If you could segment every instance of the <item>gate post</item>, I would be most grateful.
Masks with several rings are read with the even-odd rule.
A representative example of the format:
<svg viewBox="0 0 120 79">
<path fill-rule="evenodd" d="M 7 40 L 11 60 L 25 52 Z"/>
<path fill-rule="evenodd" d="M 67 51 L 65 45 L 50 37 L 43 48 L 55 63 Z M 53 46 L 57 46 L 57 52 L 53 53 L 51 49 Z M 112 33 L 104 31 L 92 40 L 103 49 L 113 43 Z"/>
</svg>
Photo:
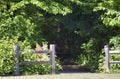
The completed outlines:
<svg viewBox="0 0 120 79">
<path fill-rule="evenodd" d="M 17 61 L 16 66 L 16 76 L 19 76 L 20 75 L 19 68 L 20 70 L 19 63 L 19 49 L 18 45 L 15 45 L 15 49 L 14 47 L 15 53 L 15 60 Z"/>
<path fill-rule="evenodd" d="M 54 74 L 55 74 L 55 45 L 54 44 L 50 44 L 50 49 L 51 53 L 50 51 L 50 57 L 51 69 L 51 73 Z"/>
<path fill-rule="evenodd" d="M 107 45 L 104 46 L 105 54 L 105 60 L 106 68 L 106 72 L 109 72 L 110 71 L 110 67 L 109 56 L 109 46 Z"/>
</svg>

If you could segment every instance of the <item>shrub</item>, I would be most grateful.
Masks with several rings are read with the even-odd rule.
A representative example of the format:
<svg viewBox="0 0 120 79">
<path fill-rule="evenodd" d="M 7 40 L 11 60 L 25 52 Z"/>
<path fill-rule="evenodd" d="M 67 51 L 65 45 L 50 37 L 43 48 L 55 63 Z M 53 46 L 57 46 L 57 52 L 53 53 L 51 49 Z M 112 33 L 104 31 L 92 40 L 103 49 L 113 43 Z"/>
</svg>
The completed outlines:
<svg viewBox="0 0 120 79">
<path fill-rule="evenodd" d="M 100 63 L 99 59 L 100 61 L 100 57 L 101 53 L 100 55 L 101 50 L 100 52 L 97 47 L 98 47 L 98 40 L 94 38 L 92 38 L 87 42 L 89 43 L 83 43 L 81 47 L 83 50 L 83 54 L 81 55 L 81 59 L 82 58 L 84 59 L 81 61 L 85 64 L 82 65 L 85 65 L 89 67 L 90 67 L 91 72 L 96 72 L 98 69 L 99 64 L 98 66 L 99 62 Z M 79 58 L 80 58 L 80 57 L 79 56 Z M 84 57 L 85 58 L 83 58 L 83 57 Z"/>
<path fill-rule="evenodd" d="M 15 66 L 16 62 L 15 61 L 15 54 L 12 52 L 14 52 L 13 47 L 13 40 L 9 40 L 8 38 L 4 38 L 0 40 L 0 75 L 14 75 L 15 73 Z"/>
<path fill-rule="evenodd" d="M 15 37 L 15 39 L 10 39 L 5 37 L 6 38 L 2 38 L 0 41 L 0 74 L 1 76 L 10 75 L 15 75 L 15 66 L 17 61 L 15 59 L 15 54 L 13 48 L 15 44 L 19 44 L 20 46 L 20 48 L 21 50 L 26 49 L 31 49 L 30 43 L 26 40 L 22 42 L 17 40 L 19 38 Z M 46 74 L 50 73 L 50 65 L 46 64 L 38 64 L 36 65 L 21 65 L 20 68 L 20 73 L 21 75 L 25 75 L 40 74 Z M 35 61 L 44 60 L 48 60 L 49 58 L 49 56 L 47 55 L 43 55 L 42 58 L 40 58 L 36 57 L 36 54 L 31 53 L 27 53 L 23 52 L 25 53 L 20 54 L 20 59 L 21 63 L 23 61 L 33 61 L 37 60 Z M 56 69 L 57 67 L 56 72 L 60 71 L 58 70 L 61 69 L 61 66 L 58 59 L 56 62 Z"/>
<path fill-rule="evenodd" d="M 111 50 L 120 50 L 120 37 L 118 36 L 114 36 L 116 37 L 112 37 L 109 42 L 110 51 Z M 102 63 L 99 63 L 99 71 L 101 72 L 105 72 L 106 71 L 105 66 L 105 53 L 103 48 L 103 52 L 102 50 L 103 54 L 101 60 Z M 110 64 L 110 72 L 112 73 L 116 73 L 120 72 L 120 64 Z M 110 61 L 120 61 L 120 55 L 112 54 L 110 54 Z"/>
<path fill-rule="evenodd" d="M 110 50 L 120 50 L 120 36 L 116 36 L 112 38 L 111 38 L 109 43 L 110 45 Z M 110 67 L 110 71 L 113 72 L 120 72 L 120 64 L 111 64 Z M 117 54 L 111 54 L 110 57 L 110 61 L 120 61 L 120 54 L 115 55 Z"/>
</svg>

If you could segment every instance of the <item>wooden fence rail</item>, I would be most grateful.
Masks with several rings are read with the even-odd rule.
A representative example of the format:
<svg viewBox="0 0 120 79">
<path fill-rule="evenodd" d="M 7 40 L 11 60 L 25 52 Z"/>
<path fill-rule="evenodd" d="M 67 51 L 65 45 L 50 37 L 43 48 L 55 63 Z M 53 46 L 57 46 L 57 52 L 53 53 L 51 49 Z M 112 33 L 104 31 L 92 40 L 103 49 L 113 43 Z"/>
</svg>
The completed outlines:
<svg viewBox="0 0 120 79">
<path fill-rule="evenodd" d="M 110 54 L 120 54 L 120 50 L 109 50 L 109 46 L 107 45 L 104 46 L 105 56 L 105 60 L 106 68 L 106 72 L 109 72 L 110 70 L 110 64 L 120 64 L 120 61 L 110 61 Z"/>
<path fill-rule="evenodd" d="M 20 53 L 22 53 L 20 50 L 18 45 L 15 45 L 15 49 L 14 47 L 15 51 L 15 59 L 17 60 L 16 67 L 16 76 L 19 76 L 20 74 L 20 70 L 19 72 L 20 68 L 20 65 L 25 64 L 50 64 L 51 66 L 51 74 L 55 74 L 55 45 L 54 44 L 50 44 L 50 49 L 47 51 L 44 50 L 42 51 L 31 50 L 31 52 L 38 53 L 40 52 L 40 54 L 45 54 L 50 53 L 50 60 L 48 61 L 30 61 L 20 62 L 20 58 L 19 57 Z M 30 50 L 25 50 L 28 51 L 30 52 Z"/>
</svg>

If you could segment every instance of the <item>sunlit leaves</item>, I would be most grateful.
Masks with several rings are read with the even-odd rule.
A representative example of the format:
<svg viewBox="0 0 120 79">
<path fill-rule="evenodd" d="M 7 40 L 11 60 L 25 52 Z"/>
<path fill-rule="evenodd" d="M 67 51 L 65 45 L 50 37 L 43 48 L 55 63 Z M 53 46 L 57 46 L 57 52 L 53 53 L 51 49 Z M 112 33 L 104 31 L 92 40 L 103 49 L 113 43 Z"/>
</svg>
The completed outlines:
<svg viewBox="0 0 120 79">
<path fill-rule="evenodd" d="M 5 19 L 5 18 L 0 21 L 0 32 L 1 36 L 0 37 L 6 36 L 11 37 L 18 36 L 24 38 L 32 36 L 30 35 L 33 34 L 34 28 L 35 28 L 35 24 L 30 21 L 29 19 L 25 19 L 23 16 L 19 15 L 11 18 L 10 17 Z"/>
<path fill-rule="evenodd" d="M 104 12 L 101 17 L 101 19 L 105 25 L 110 26 L 120 26 L 120 8 L 119 1 L 113 0 L 105 0 L 102 2 L 98 3 L 98 6 L 93 10 L 96 11 L 104 11 Z"/>
<path fill-rule="evenodd" d="M 28 5 L 26 4 L 35 5 L 36 7 L 40 7 L 39 8 L 46 11 L 47 12 L 55 14 L 61 14 L 66 15 L 67 13 L 71 13 L 72 11 L 70 8 L 59 3 L 51 0 L 50 1 L 46 1 L 32 0 L 23 0 L 19 2 L 12 5 L 10 11 L 15 11 L 16 10 L 24 7 Z"/>
</svg>

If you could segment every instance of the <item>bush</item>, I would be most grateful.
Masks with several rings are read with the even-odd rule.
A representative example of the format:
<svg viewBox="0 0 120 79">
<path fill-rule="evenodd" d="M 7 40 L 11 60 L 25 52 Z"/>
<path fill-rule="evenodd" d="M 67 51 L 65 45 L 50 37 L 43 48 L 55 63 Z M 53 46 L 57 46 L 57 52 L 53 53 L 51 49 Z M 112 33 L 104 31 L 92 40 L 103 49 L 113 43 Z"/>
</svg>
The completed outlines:
<svg viewBox="0 0 120 79">
<path fill-rule="evenodd" d="M 112 38 L 111 38 L 109 43 L 110 45 L 110 50 L 120 50 L 120 36 L 116 36 Z M 120 64 L 111 64 L 110 67 L 110 71 L 113 72 L 120 72 Z M 117 54 L 111 54 L 110 57 L 110 61 L 120 61 L 120 54 L 115 55 Z"/>
<path fill-rule="evenodd" d="M 78 58 L 80 58 L 79 62 L 81 59 L 81 64 L 84 66 L 88 66 L 89 67 L 91 72 L 96 72 L 98 70 L 99 64 L 101 61 L 98 61 L 102 58 L 100 58 L 101 54 L 100 55 L 101 51 L 98 50 L 98 42 L 100 41 L 96 40 L 98 39 L 92 38 L 87 42 L 89 43 L 83 43 L 81 47 L 83 50 L 83 54 L 80 55 L 82 56 Z"/>
<path fill-rule="evenodd" d="M 13 47 L 13 40 L 9 40 L 8 38 L 4 38 L 0 40 L 0 73 L 1 77 L 3 75 L 14 75 L 15 73 L 15 66 L 16 62 L 15 59 L 15 54 L 12 52 L 14 52 Z"/>
<path fill-rule="evenodd" d="M 120 37 L 118 36 L 114 36 L 116 37 L 112 37 L 109 42 L 110 51 L 111 50 L 120 50 Z M 104 72 L 106 72 L 105 66 L 105 53 L 103 48 L 103 52 L 104 54 L 102 55 L 101 62 L 103 63 L 99 63 L 99 71 Z M 116 73 L 120 72 L 120 64 L 110 64 L 110 72 L 112 73 Z M 114 54 L 110 54 L 110 61 L 120 61 L 120 55 L 116 54 L 118 55 Z"/>
<path fill-rule="evenodd" d="M 13 48 L 15 44 L 19 44 L 20 46 L 20 48 L 21 50 L 26 49 L 31 49 L 30 43 L 26 40 L 22 42 L 17 40 L 18 38 L 16 37 L 15 39 L 11 39 L 4 37 L 6 38 L 1 39 L 0 42 L 0 76 L 11 75 L 15 75 L 15 66 L 17 61 L 15 59 L 15 54 Z M 36 65 L 21 65 L 20 68 L 20 73 L 21 75 L 25 75 L 40 74 L 46 74 L 50 73 L 50 65 L 46 64 L 38 64 Z M 25 53 L 20 54 L 20 59 L 21 63 L 23 61 L 33 61 L 37 60 L 35 61 L 44 60 L 48 60 L 49 58 L 49 56 L 47 55 L 43 55 L 42 58 L 36 57 L 36 54 L 31 53 L 27 53 L 23 52 Z M 57 67 L 56 72 L 58 72 L 61 68 L 61 66 L 58 59 L 56 62 L 56 69 Z"/>
</svg>

